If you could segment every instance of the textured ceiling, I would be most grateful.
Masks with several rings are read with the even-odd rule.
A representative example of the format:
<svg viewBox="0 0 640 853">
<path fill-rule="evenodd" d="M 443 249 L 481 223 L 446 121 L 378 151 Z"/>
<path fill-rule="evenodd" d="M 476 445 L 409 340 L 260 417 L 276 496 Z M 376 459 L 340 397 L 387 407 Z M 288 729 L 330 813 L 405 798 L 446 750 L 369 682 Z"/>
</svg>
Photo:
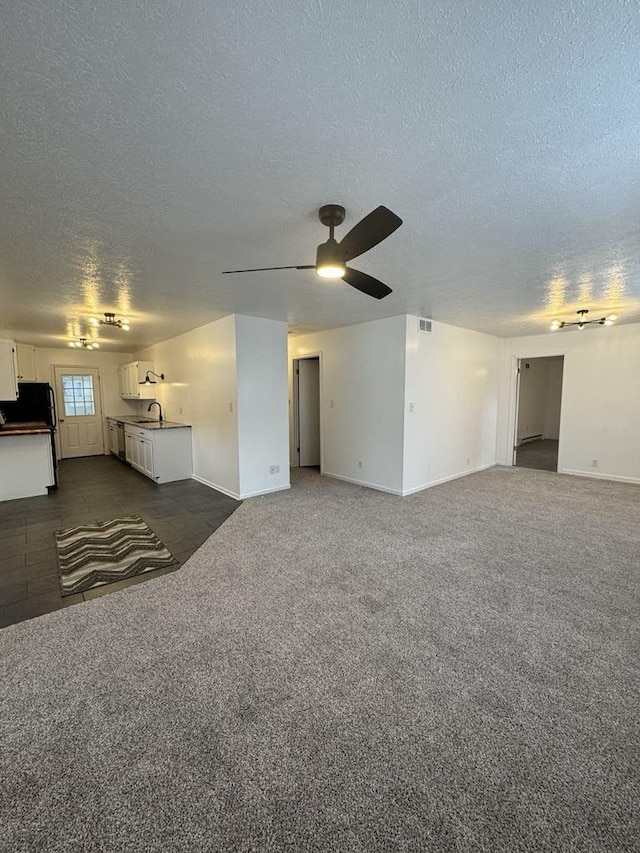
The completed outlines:
<svg viewBox="0 0 640 853">
<path fill-rule="evenodd" d="M 347 2 L 336 0 L 128 0 L 127 4 L 33 0 L 3 5 L 0 33 L 0 326 L 35 344 L 63 345 L 69 331 L 84 332 L 89 315 L 111 309 L 131 318 L 132 331 L 101 330 L 100 341 L 109 349 L 131 350 L 236 311 L 287 320 L 295 331 L 326 328 L 409 312 L 501 335 L 543 332 L 554 315 L 567 319 L 578 307 L 617 312 L 623 321 L 640 321 L 640 63 L 640 12 L 636 0 L 560 0 L 426 3 L 422 0 Z M 314 262 L 315 246 L 327 237 L 316 210 L 324 202 L 342 203 L 348 211 L 342 233 L 373 207 L 383 203 L 404 218 L 404 227 L 353 265 L 386 281 L 395 292 L 381 303 L 308 271 L 221 276 L 221 269 Z"/>
</svg>

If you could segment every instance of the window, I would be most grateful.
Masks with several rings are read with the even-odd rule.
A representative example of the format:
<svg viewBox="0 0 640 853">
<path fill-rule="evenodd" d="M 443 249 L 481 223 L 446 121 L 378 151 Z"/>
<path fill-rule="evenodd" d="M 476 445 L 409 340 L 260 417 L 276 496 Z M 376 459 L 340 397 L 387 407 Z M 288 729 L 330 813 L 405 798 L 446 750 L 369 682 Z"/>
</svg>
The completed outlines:
<svg viewBox="0 0 640 853">
<path fill-rule="evenodd" d="M 93 385 L 93 377 L 90 375 L 62 375 L 62 381 L 65 416 L 95 416 L 95 407 Z"/>
</svg>

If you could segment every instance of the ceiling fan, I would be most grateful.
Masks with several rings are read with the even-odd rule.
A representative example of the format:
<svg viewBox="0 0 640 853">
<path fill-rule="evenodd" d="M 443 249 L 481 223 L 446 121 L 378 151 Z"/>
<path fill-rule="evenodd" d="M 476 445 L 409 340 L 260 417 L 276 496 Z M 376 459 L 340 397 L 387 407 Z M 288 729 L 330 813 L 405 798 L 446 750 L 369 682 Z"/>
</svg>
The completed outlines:
<svg viewBox="0 0 640 853">
<path fill-rule="evenodd" d="M 402 220 L 395 214 L 384 206 L 379 206 L 357 223 L 338 244 L 334 237 L 334 228 L 343 223 L 345 216 L 345 208 L 335 204 L 326 204 L 319 209 L 319 216 L 321 223 L 329 228 L 329 239 L 317 247 L 316 261 L 315 265 L 299 265 L 224 271 L 225 274 L 275 270 L 294 269 L 300 270 L 315 269 L 318 275 L 328 278 L 340 278 L 351 286 L 364 293 L 377 299 L 382 299 L 392 292 L 391 288 L 365 273 L 346 266 L 346 262 L 366 252 L 387 238 L 402 224 Z"/>
</svg>

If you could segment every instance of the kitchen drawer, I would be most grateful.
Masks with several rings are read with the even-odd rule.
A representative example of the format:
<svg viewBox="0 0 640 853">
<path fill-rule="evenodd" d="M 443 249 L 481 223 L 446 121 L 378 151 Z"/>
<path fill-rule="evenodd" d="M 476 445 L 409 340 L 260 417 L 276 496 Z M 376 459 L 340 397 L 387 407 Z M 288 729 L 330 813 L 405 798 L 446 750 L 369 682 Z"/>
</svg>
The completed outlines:
<svg viewBox="0 0 640 853">
<path fill-rule="evenodd" d="M 134 436 L 143 439 L 152 440 L 153 435 L 153 431 L 143 429 L 138 427 L 126 425 L 125 430 L 126 434 Z"/>
</svg>

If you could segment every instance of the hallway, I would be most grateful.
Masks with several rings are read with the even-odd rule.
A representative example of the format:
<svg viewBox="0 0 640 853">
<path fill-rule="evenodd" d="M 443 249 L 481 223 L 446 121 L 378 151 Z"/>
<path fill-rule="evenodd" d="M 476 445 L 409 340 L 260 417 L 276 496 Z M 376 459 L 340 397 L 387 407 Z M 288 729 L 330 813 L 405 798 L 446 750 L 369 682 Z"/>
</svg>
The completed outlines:
<svg viewBox="0 0 640 853">
<path fill-rule="evenodd" d="M 516 466 L 519 467 L 557 472 L 558 464 L 558 440 L 550 439 L 542 439 L 524 444 L 518 447 L 516 453 Z"/>
<path fill-rule="evenodd" d="M 0 628 L 84 601 L 177 570 L 192 554 L 228 517 L 241 503 L 193 480 L 157 485 L 111 456 L 96 456 L 61 461 L 59 471 L 60 489 L 46 496 L 3 502 L 0 506 L 0 540 L 2 544 L 0 563 Z M 133 514 L 141 516 L 178 560 L 179 564 L 70 596 L 61 597 L 54 533 L 58 530 Z"/>
</svg>

